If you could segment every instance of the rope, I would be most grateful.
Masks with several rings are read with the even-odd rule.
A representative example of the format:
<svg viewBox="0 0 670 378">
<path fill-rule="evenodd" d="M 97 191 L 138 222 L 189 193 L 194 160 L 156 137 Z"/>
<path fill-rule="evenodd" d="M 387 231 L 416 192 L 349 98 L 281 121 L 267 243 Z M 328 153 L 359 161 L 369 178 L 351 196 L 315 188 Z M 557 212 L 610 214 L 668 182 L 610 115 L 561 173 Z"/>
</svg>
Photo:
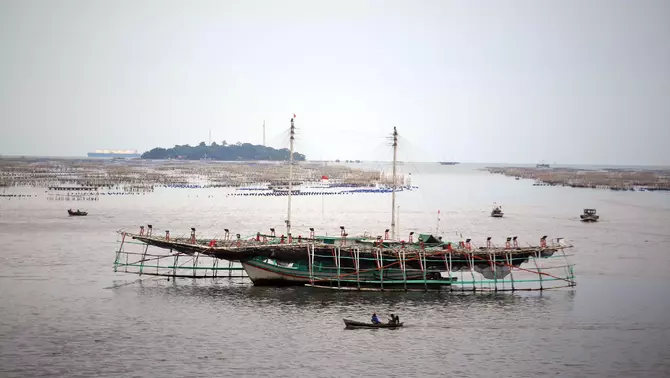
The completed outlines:
<svg viewBox="0 0 670 378">
<path fill-rule="evenodd" d="M 545 272 L 541 272 L 535 271 L 528 269 L 515 266 L 511 264 L 496 262 L 495 263 L 496 265 L 505 266 L 528 272 L 529 272 L 540 275 L 545 275 L 555 279 L 565 281 L 569 283 L 574 284 L 574 281 L 571 281 L 566 278 L 563 278 L 555 276 Z M 475 259 L 486 261 L 487 260 L 483 258 L 478 256 L 473 255 L 471 256 Z"/>
</svg>

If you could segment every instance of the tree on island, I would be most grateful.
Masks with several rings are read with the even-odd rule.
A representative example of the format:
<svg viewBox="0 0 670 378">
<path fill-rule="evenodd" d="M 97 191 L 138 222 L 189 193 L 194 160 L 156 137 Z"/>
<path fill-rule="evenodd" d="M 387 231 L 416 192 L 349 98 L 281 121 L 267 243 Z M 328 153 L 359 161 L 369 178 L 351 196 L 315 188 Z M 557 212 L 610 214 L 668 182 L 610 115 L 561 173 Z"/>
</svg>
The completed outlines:
<svg viewBox="0 0 670 378">
<path fill-rule="evenodd" d="M 210 147 L 203 142 L 194 147 L 187 145 L 176 145 L 172 148 L 167 149 L 158 147 L 146 152 L 141 155 L 141 159 L 175 159 L 198 160 L 206 157 L 213 160 L 228 161 L 240 161 L 269 160 L 274 161 L 289 160 L 290 151 L 286 148 L 280 149 L 259 145 L 253 145 L 249 143 L 238 143 L 234 145 L 228 145 L 225 140 L 221 145 L 217 145 L 214 141 Z M 306 157 L 300 153 L 294 152 L 293 156 L 295 161 L 304 161 Z"/>
</svg>

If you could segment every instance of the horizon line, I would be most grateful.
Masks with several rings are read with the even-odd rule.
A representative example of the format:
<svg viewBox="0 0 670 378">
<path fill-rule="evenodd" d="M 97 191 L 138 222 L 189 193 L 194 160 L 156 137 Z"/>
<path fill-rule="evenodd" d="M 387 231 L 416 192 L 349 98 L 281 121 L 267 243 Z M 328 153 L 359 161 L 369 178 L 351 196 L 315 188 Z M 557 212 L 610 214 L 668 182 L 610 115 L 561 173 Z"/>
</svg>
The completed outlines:
<svg viewBox="0 0 670 378">
<path fill-rule="evenodd" d="M 84 156 L 50 155 L 6 155 L 0 154 L 0 159 L 48 159 L 87 160 L 113 160 L 110 158 L 100 158 Z M 670 164 L 622 164 L 600 163 L 555 163 L 550 164 L 550 167 L 583 166 L 642 167 L 663 167 L 670 168 Z M 312 160 L 306 158 L 304 162 L 350 164 L 381 163 L 392 163 L 392 160 L 359 160 L 358 163 L 351 159 L 336 159 L 332 160 L 316 159 Z M 465 164 L 480 165 L 490 164 L 503 165 L 536 165 L 540 163 L 514 162 L 484 162 L 462 161 L 455 165 Z M 217 162 L 255 162 L 259 161 L 280 162 L 285 160 L 233 160 L 229 161 L 223 160 L 210 160 Z M 419 161 L 399 160 L 398 162 L 404 163 L 437 164 L 441 162 L 429 160 L 423 161 Z M 132 158 L 130 160 L 140 160 L 155 161 L 159 160 L 166 161 L 171 159 L 152 159 Z M 176 161 L 200 161 L 198 160 L 176 159 L 172 159 Z"/>
</svg>

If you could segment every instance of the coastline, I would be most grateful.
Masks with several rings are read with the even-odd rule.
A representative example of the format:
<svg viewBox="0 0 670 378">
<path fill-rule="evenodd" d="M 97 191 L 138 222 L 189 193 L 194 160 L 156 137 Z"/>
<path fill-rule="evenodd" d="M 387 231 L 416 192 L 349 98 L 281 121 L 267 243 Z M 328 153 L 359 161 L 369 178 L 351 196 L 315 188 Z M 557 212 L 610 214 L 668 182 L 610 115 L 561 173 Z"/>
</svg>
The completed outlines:
<svg viewBox="0 0 670 378">
<path fill-rule="evenodd" d="M 627 191 L 670 191 L 670 169 L 643 169 L 621 168 L 606 168 L 597 170 L 576 168 L 541 168 L 505 166 L 506 167 L 487 167 L 483 169 L 490 173 L 523 179 L 530 179 L 535 180 L 535 186 L 567 186 L 575 188 L 582 188 L 605 189 Z"/>
</svg>

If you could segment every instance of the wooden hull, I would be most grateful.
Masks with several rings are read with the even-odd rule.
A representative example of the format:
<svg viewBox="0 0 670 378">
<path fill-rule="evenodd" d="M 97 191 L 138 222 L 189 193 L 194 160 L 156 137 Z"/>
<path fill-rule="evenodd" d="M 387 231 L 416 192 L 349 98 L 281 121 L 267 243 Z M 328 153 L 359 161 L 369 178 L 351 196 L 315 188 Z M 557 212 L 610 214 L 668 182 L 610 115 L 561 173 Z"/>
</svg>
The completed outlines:
<svg viewBox="0 0 670 378">
<path fill-rule="evenodd" d="M 69 216 L 86 216 L 87 214 L 87 212 L 72 212 L 68 211 Z"/>
<path fill-rule="evenodd" d="M 307 283 L 309 283 L 309 277 L 306 278 L 300 275 L 296 275 L 292 272 L 277 268 L 278 269 L 271 268 L 252 260 L 247 262 L 242 262 L 241 264 L 251 281 L 257 286 L 302 286 Z"/>
<path fill-rule="evenodd" d="M 302 286 L 312 283 L 309 271 L 281 266 L 253 259 L 240 263 L 255 286 Z M 380 282 L 379 271 L 373 271 L 361 272 L 358 276 L 354 273 L 341 271 L 339 275 L 341 279 L 340 284 L 343 286 L 366 286 L 366 281 L 375 282 Z M 415 269 L 407 269 L 404 276 L 400 269 L 388 269 L 384 271 L 383 281 L 393 281 L 396 286 L 401 284 L 399 282 L 406 280 L 416 280 L 423 279 L 423 272 Z M 325 271 L 315 271 L 313 274 L 313 282 L 325 285 L 332 283 L 336 285 L 338 275 L 337 271 L 331 270 Z M 440 272 L 426 272 L 427 280 L 442 278 L 436 276 Z M 389 283 L 385 287 L 393 285 Z"/>
<path fill-rule="evenodd" d="M 395 324 L 383 323 L 377 324 L 361 322 L 356 321 L 348 319 L 343 319 L 343 320 L 347 329 L 365 329 L 388 328 L 393 329 L 403 327 L 403 323 L 402 322 Z"/>
<path fill-rule="evenodd" d="M 492 213 L 491 216 L 492 217 L 500 218 L 503 217 L 503 213 Z"/>
</svg>

